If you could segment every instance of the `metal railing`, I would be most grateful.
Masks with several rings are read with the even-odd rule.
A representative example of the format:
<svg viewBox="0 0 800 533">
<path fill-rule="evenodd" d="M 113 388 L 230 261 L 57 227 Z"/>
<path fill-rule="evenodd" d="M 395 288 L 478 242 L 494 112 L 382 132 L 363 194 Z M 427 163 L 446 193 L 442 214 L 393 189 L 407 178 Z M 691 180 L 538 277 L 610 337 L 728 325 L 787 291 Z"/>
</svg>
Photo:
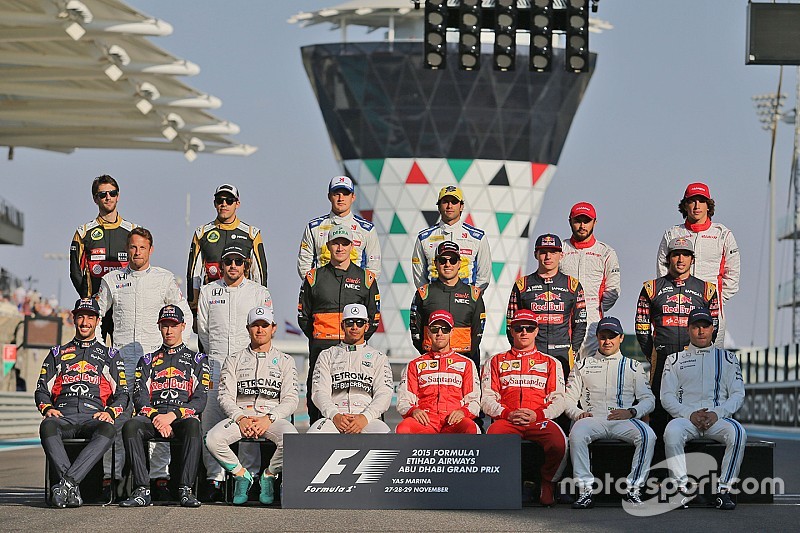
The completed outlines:
<svg viewBox="0 0 800 533">
<path fill-rule="evenodd" d="M 32 392 L 0 392 L 0 438 L 37 436 L 42 417 L 35 406 Z"/>
<path fill-rule="evenodd" d="M 793 344 L 780 347 L 741 349 L 736 351 L 741 364 L 744 384 L 776 383 L 800 380 L 800 344 Z"/>
</svg>

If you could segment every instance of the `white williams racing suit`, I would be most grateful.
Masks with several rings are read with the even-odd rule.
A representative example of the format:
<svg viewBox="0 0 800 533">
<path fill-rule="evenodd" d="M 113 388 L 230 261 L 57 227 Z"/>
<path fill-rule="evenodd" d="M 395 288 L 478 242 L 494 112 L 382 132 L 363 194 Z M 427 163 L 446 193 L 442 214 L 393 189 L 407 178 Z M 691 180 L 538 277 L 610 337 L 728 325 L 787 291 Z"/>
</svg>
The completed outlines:
<svg viewBox="0 0 800 533">
<path fill-rule="evenodd" d="M 725 304 L 739 291 L 740 265 L 740 257 L 737 243 L 731 231 L 723 224 L 713 223 L 709 219 L 706 225 L 676 225 L 666 231 L 659 246 L 657 257 L 657 273 L 659 277 L 667 274 L 667 246 L 669 241 L 677 237 L 687 237 L 693 242 L 695 257 L 690 273 L 701 280 L 716 284 L 720 300 L 719 326 L 715 346 L 723 348 L 725 335 Z"/>
<path fill-rule="evenodd" d="M 563 241 L 563 257 L 559 264 L 560 271 L 578 280 L 583 288 L 587 314 L 587 325 L 585 337 L 578 354 L 578 359 L 594 354 L 597 350 L 596 328 L 599 321 L 611 308 L 620 296 L 620 271 L 618 257 L 613 248 L 592 236 L 584 242 L 574 242 L 571 238 Z"/>
<path fill-rule="evenodd" d="M 687 480 L 684 446 L 688 440 L 704 437 L 726 444 L 719 480 L 719 489 L 728 489 L 737 479 L 746 444 L 746 431 L 732 416 L 743 404 L 745 393 L 739 362 L 735 354 L 715 347 L 701 348 L 690 345 L 688 349 L 668 356 L 665 363 L 660 396 L 662 405 L 667 412 L 675 418 L 667 425 L 664 435 L 665 449 L 669 468 L 679 485 L 684 486 Z M 692 413 L 704 408 L 717 414 L 718 420 L 707 429 L 701 430 L 694 426 L 690 420 Z"/>
<path fill-rule="evenodd" d="M 640 419 L 654 409 L 655 399 L 649 385 L 649 379 L 642 364 L 635 360 L 625 357 L 619 352 L 606 357 L 598 352 L 577 362 L 570 375 L 566 391 L 566 415 L 575 422 L 569 436 L 571 458 L 575 475 L 582 488 L 590 487 L 594 479 L 590 469 L 589 445 L 595 440 L 606 438 L 620 439 L 635 445 L 632 467 L 627 479 L 628 487 L 641 488 L 646 481 L 651 465 L 656 437 L 652 429 Z M 611 410 L 635 408 L 636 414 L 632 418 L 624 420 L 607 420 Z M 591 413 L 590 417 L 578 418 L 584 413 Z"/>
<path fill-rule="evenodd" d="M 246 348 L 251 343 L 246 324 L 249 311 L 258 306 L 273 307 L 269 290 L 258 282 L 243 278 L 237 286 L 228 286 L 223 278 L 204 285 L 200 290 L 198 299 L 197 328 L 200 343 L 207 351 L 211 376 L 206 407 L 201 418 L 204 434 L 226 417 L 218 401 L 221 366 L 227 357 Z M 239 448 L 243 461 L 249 470 L 257 471 L 260 465 L 259 445 L 251 443 L 242 443 Z M 224 481 L 224 473 L 218 462 L 204 449 L 203 457 L 208 480 Z"/>
<path fill-rule="evenodd" d="M 177 285 L 174 275 L 170 271 L 153 265 L 141 271 L 132 270 L 129 266 L 123 269 L 110 272 L 103 276 L 97 298 L 99 305 L 101 318 L 113 305 L 113 320 L 115 327 L 112 346 L 120 351 L 125 365 L 126 376 L 132 380 L 139 360 L 144 354 L 155 352 L 163 343 L 157 322 L 160 310 L 166 305 L 173 304 L 182 310 L 186 324 L 183 334 L 184 345 L 188 342 L 192 330 L 193 318 L 187 302 Z M 169 448 L 167 444 L 160 444 L 151 458 L 151 477 L 167 477 L 167 466 L 169 462 Z M 121 435 L 122 424 L 117 424 L 116 465 L 117 473 L 120 479 L 125 458 Z M 100 339 L 100 324 L 98 323 L 97 334 Z"/>
<path fill-rule="evenodd" d="M 351 261 L 362 269 L 369 270 L 378 278 L 381 270 L 381 250 L 376 228 L 373 223 L 351 212 L 347 215 L 341 217 L 331 212 L 326 215 L 312 219 L 306 226 L 301 241 L 297 264 L 297 269 L 301 279 L 305 279 L 306 274 L 313 268 L 317 268 L 326 265 L 330 260 L 330 252 L 327 247 L 328 233 L 332 226 L 336 224 L 344 225 L 349 228 L 353 237 L 353 248 L 351 252 Z"/>
<path fill-rule="evenodd" d="M 415 244 L 412 260 L 412 267 L 414 284 L 418 288 L 438 278 L 435 262 L 435 256 L 436 250 L 440 243 L 446 240 L 456 242 L 460 248 L 461 262 L 458 277 L 470 285 L 474 285 L 484 290 L 489 286 L 492 270 L 491 253 L 487 237 L 483 231 L 459 220 L 454 225 L 448 225 L 440 220 L 437 224 L 419 232 Z"/>
<path fill-rule="evenodd" d="M 238 471 L 242 466 L 229 446 L 242 438 L 237 422 L 245 416 L 268 416 L 272 422 L 264 436 L 276 444 L 277 449 L 269 464 L 269 471 L 276 474 L 282 470 L 283 452 L 283 434 L 297 432 L 293 425 L 286 419 L 294 413 L 298 404 L 297 375 L 294 358 L 272 347 L 268 352 L 253 352 L 249 347 L 228 357 L 222 367 L 219 402 L 228 418 L 219 422 L 206 434 L 206 446 L 215 459 L 229 472 Z"/>
<path fill-rule="evenodd" d="M 361 433 L 387 433 L 391 430 L 380 418 L 389 409 L 394 389 L 392 372 L 386 355 L 365 343 L 354 345 L 341 343 L 321 352 L 314 369 L 312 387 L 312 400 L 324 416 L 309 428 L 309 432 L 339 433 L 332 420 L 336 414 L 363 414 L 368 422 Z"/>
</svg>

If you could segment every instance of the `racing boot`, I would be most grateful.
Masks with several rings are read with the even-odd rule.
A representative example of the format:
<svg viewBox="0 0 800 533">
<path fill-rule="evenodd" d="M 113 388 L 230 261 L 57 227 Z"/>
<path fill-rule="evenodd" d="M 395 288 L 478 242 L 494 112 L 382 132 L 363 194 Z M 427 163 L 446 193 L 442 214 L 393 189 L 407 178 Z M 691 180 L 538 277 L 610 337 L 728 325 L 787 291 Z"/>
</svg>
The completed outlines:
<svg viewBox="0 0 800 533">
<path fill-rule="evenodd" d="M 61 481 L 52 487 L 51 492 L 51 506 L 58 508 L 66 508 L 67 504 L 69 491 L 69 487 L 66 485 L 66 481 L 62 479 Z"/>
<path fill-rule="evenodd" d="M 235 476 L 235 483 L 233 500 L 232 501 L 234 505 L 242 505 L 248 502 L 248 492 L 254 481 L 251 473 L 245 469 L 245 472 L 240 476 Z"/>
<path fill-rule="evenodd" d="M 149 488 L 144 486 L 140 486 L 135 488 L 128 499 L 119 503 L 120 507 L 145 507 L 151 505 L 151 492 Z"/>
<path fill-rule="evenodd" d="M 200 492 L 200 500 L 203 502 L 220 502 L 224 501 L 224 493 L 221 481 L 213 480 L 207 480 L 204 490 Z"/>
<path fill-rule="evenodd" d="M 274 501 L 274 497 L 275 475 L 269 474 L 265 470 L 260 479 L 260 491 L 259 500 L 262 505 L 271 505 Z"/>
<path fill-rule="evenodd" d="M 714 505 L 717 509 L 724 510 L 734 510 L 736 507 L 736 503 L 732 499 L 728 491 L 720 491 L 715 497 L 714 501 Z"/>
<path fill-rule="evenodd" d="M 623 501 L 624 501 L 634 506 L 638 506 L 645 505 L 641 498 L 640 491 L 639 489 L 630 489 L 623 497 Z"/>
<path fill-rule="evenodd" d="M 179 488 L 179 502 L 182 507 L 190 507 L 195 508 L 201 506 L 201 502 L 193 495 L 191 487 L 183 486 Z"/>
<path fill-rule="evenodd" d="M 68 486 L 67 503 L 67 508 L 77 508 L 82 506 L 83 502 L 81 494 L 80 495 L 79 485 L 73 481 L 65 478 L 65 485 Z"/>
<path fill-rule="evenodd" d="M 591 487 L 582 490 L 578 498 L 572 504 L 572 509 L 589 509 L 594 507 L 594 503 L 593 499 L 592 488 Z"/>
</svg>

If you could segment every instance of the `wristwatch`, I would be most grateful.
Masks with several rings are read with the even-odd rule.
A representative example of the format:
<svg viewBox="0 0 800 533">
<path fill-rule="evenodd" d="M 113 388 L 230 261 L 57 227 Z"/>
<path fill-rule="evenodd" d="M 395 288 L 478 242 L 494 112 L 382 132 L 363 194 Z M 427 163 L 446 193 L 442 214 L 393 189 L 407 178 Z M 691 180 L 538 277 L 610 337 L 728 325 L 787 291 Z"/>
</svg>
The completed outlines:
<svg viewBox="0 0 800 533">
<path fill-rule="evenodd" d="M 637 410 L 633 407 L 627 409 L 630 412 L 631 416 L 631 418 L 636 418 L 637 414 L 638 414 Z"/>
</svg>

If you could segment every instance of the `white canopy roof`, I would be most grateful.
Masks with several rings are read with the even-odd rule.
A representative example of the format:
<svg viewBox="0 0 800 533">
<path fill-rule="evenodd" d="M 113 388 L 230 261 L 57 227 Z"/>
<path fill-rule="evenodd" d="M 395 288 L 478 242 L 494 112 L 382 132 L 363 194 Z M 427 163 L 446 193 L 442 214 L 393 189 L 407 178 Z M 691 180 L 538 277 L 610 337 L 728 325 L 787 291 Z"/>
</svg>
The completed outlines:
<svg viewBox="0 0 800 533">
<path fill-rule="evenodd" d="M 78 148 L 118 148 L 174 150 L 183 152 L 188 160 L 194 160 L 198 152 L 235 155 L 250 155 L 256 147 L 237 143 L 226 136 L 239 134 L 239 126 L 220 119 L 206 111 L 221 107 L 221 100 L 184 84 L 178 77 L 197 75 L 200 67 L 189 61 L 177 58 L 152 44 L 148 38 L 172 34 L 172 25 L 147 16 L 117 0 L 0 0 L 0 146 L 37 148 L 68 153 Z"/>
</svg>

